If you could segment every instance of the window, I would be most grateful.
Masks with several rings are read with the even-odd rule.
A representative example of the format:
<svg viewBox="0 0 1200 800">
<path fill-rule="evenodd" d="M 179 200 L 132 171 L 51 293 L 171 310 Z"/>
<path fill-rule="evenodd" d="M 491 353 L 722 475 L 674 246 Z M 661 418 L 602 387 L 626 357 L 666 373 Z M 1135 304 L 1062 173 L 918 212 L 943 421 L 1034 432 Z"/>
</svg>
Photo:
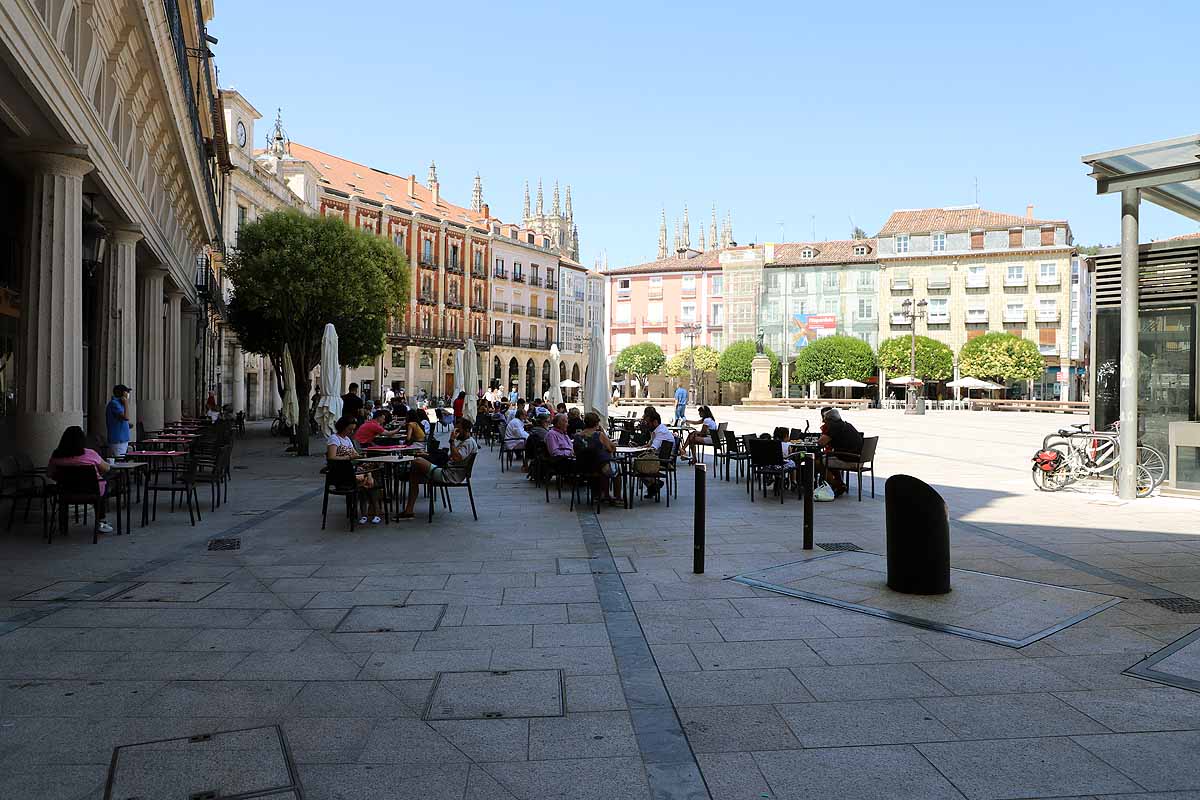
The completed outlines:
<svg viewBox="0 0 1200 800">
<path fill-rule="evenodd" d="M 875 316 L 874 302 L 873 298 L 859 298 L 858 305 L 857 315 L 859 319 L 873 319 Z"/>
<path fill-rule="evenodd" d="M 651 276 L 649 279 L 649 297 L 654 298 L 662 298 L 662 276 Z"/>
<path fill-rule="evenodd" d="M 1024 270 L 1024 265 L 1019 264 L 1007 265 L 1005 284 L 1008 286 L 1022 286 L 1026 285 Z"/>
<path fill-rule="evenodd" d="M 482 269 L 483 263 L 483 253 L 480 251 L 475 251 L 473 255 L 474 255 L 474 268 L 477 270 Z"/>
<path fill-rule="evenodd" d="M 824 274 L 824 287 L 828 289 L 839 289 L 839 277 L 837 272 L 830 271 Z"/>
<path fill-rule="evenodd" d="M 505 277 L 505 261 L 501 258 L 495 258 L 495 277 Z"/>
<path fill-rule="evenodd" d="M 400 347 L 393 347 L 391 350 L 391 366 L 394 368 L 407 368 L 407 353 L 406 348 Z"/>
<path fill-rule="evenodd" d="M 651 322 L 663 322 L 663 304 L 660 302 L 647 303 L 647 320 Z"/>
<path fill-rule="evenodd" d="M 723 349 L 724 343 L 724 336 L 723 331 L 713 331 L 710 335 L 710 346 L 718 350 Z"/>
<path fill-rule="evenodd" d="M 986 306 L 981 304 L 968 306 L 966 313 L 966 320 L 968 324 L 986 323 L 988 320 L 988 315 Z"/>
<path fill-rule="evenodd" d="M 1057 263 L 1051 262 L 1039 264 L 1038 284 L 1050 286 L 1059 284 L 1057 267 Z"/>
<path fill-rule="evenodd" d="M 523 274 L 522 263 L 513 261 L 513 278 L 518 279 L 522 278 Z"/>
<path fill-rule="evenodd" d="M 909 234 L 898 234 L 895 238 L 895 247 L 896 253 L 900 254 L 909 253 Z"/>
<path fill-rule="evenodd" d="M 433 357 L 430 351 L 425 350 L 421 352 L 419 364 L 420 368 L 425 369 L 431 369 L 433 365 Z"/>
<path fill-rule="evenodd" d="M 949 319 L 948 298 L 941 297 L 928 299 L 927 318 L 929 324 L 945 324 L 949 323 Z"/>
<path fill-rule="evenodd" d="M 618 353 L 630 345 L 631 335 L 627 333 L 623 333 L 615 335 L 615 351 Z"/>
<path fill-rule="evenodd" d="M 941 289 L 946 289 L 950 287 L 950 276 L 948 271 L 943 268 L 936 268 L 930 271 L 927 281 L 927 285 L 930 290 Z"/>
<path fill-rule="evenodd" d="M 423 247 L 421 259 L 421 263 L 426 264 L 433 264 L 433 243 L 431 239 L 425 238 L 422 243 Z"/>
<path fill-rule="evenodd" d="M 684 275 L 681 279 L 681 290 L 685 293 L 695 293 L 696 285 L 695 287 L 696 279 L 694 275 Z"/>
<path fill-rule="evenodd" d="M 401 230 L 394 235 L 393 238 L 394 243 L 398 248 L 407 253 L 405 241 L 405 234 L 403 230 Z"/>
<path fill-rule="evenodd" d="M 806 276 L 804 272 L 796 271 L 791 273 L 792 279 L 792 288 L 799 291 L 806 289 Z"/>
<path fill-rule="evenodd" d="M 733 305 L 733 322 L 738 323 L 750 323 L 754 321 L 753 304 L 748 302 L 740 302 Z"/>
<path fill-rule="evenodd" d="M 893 272 L 892 283 L 892 289 L 902 291 L 909 290 L 912 288 L 909 276 L 907 270 L 897 270 Z"/>
<path fill-rule="evenodd" d="M 1043 228 L 1040 232 L 1040 244 L 1043 246 L 1053 246 L 1055 243 L 1055 228 Z"/>
<path fill-rule="evenodd" d="M 715 325 L 724 325 L 723 310 L 723 305 L 719 303 L 713 303 L 710 308 L 710 324 Z"/>
<path fill-rule="evenodd" d="M 627 279 L 619 279 L 617 288 L 619 293 L 626 294 L 630 293 L 630 279 L 626 278 Z"/>
<path fill-rule="evenodd" d="M 681 305 L 681 320 L 689 322 L 695 321 L 696 315 L 696 303 L 685 303 Z"/>
<path fill-rule="evenodd" d="M 1020 248 L 1023 244 L 1023 229 L 1013 229 L 1009 231 L 1009 248 Z"/>
<path fill-rule="evenodd" d="M 1053 297 L 1044 298 L 1039 298 L 1037 309 L 1037 321 L 1042 322 L 1057 322 L 1059 318 L 1057 303 L 1057 299 Z"/>
<path fill-rule="evenodd" d="M 616 311 L 615 322 L 622 323 L 631 323 L 631 304 L 627 302 L 625 303 L 616 303 Z"/>
<path fill-rule="evenodd" d="M 1014 301 L 1008 301 L 1005 306 L 1004 321 L 1022 323 L 1026 321 L 1025 307 L 1023 301 L 1018 300 Z"/>
<path fill-rule="evenodd" d="M 933 252 L 944 252 L 946 249 L 946 234 L 943 232 L 936 232 L 931 235 L 931 248 Z"/>
<path fill-rule="evenodd" d="M 459 265 L 459 245 L 453 243 L 450 247 L 450 266 L 456 269 Z"/>
<path fill-rule="evenodd" d="M 857 285 L 859 290 L 872 291 L 875 289 L 875 277 L 873 272 L 859 272 L 857 278 Z"/>
<path fill-rule="evenodd" d="M 966 283 L 966 288 L 986 288 L 988 285 L 987 265 L 970 265 L 967 270 Z"/>
<path fill-rule="evenodd" d="M 837 314 L 839 309 L 839 302 L 840 298 L 836 297 L 827 297 L 822 299 L 822 313 L 827 314 Z"/>
<path fill-rule="evenodd" d="M 970 232 L 970 248 L 974 250 L 980 250 L 984 249 L 985 243 L 985 231 L 980 230 Z"/>
<path fill-rule="evenodd" d="M 711 277 L 711 293 L 714 295 L 719 295 L 723 294 L 723 275 L 715 275 Z"/>
<path fill-rule="evenodd" d="M 856 245 L 853 249 L 853 254 L 856 256 L 865 256 L 868 254 L 868 250 L 867 246 L 863 245 Z"/>
<path fill-rule="evenodd" d="M 816 251 L 811 248 L 803 248 L 800 255 L 802 259 L 812 259 L 816 257 Z"/>
<path fill-rule="evenodd" d="M 240 241 L 240 234 L 247 221 L 248 211 L 247 207 L 239 204 L 237 207 L 237 226 L 235 234 L 235 246 L 237 246 L 237 242 Z"/>
</svg>

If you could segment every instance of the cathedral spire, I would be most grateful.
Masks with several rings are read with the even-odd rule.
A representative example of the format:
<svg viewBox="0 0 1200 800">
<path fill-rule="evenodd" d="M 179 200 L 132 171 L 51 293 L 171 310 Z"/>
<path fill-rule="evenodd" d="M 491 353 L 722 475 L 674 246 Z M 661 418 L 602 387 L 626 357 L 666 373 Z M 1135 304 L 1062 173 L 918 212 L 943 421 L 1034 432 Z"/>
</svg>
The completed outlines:
<svg viewBox="0 0 1200 800">
<path fill-rule="evenodd" d="M 431 189 L 438 181 L 436 166 L 435 162 L 431 161 L 427 181 L 428 184 Z"/>
<path fill-rule="evenodd" d="M 552 212 L 553 216 L 558 217 L 561 215 L 559 184 L 557 180 L 555 180 L 552 198 Z"/>
<path fill-rule="evenodd" d="M 709 233 L 709 238 L 714 249 L 720 249 L 722 245 L 718 237 L 717 210 L 715 202 L 712 207 L 712 212 Z"/>
<path fill-rule="evenodd" d="M 572 248 L 572 259 L 579 263 L 580 258 L 578 229 L 577 225 L 572 225 L 572 234 L 571 236 L 572 240 L 571 244 Z"/>
<path fill-rule="evenodd" d="M 661 212 L 660 224 L 658 242 L 658 259 L 662 259 L 667 258 L 669 254 L 667 248 L 667 227 L 665 215 L 665 206 Z"/>
<path fill-rule="evenodd" d="M 565 212 L 567 219 L 573 222 L 573 214 L 571 190 L 569 183 L 566 187 L 565 200 Z"/>
<path fill-rule="evenodd" d="M 685 202 L 683 213 L 682 232 L 682 246 L 685 250 L 691 248 L 690 231 L 690 225 L 687 206 Z"/>
<path fill-rule="evenodd" d="M 703 226 L 701 225 L 698 232 L 699 236 L 699 245 L 698 247 L 699 251 L 704 252 L 708 250 L 706 243 L 705 234 Z"/>
<path fill-rule="evenodd" d="M 536 201 L 536 217 L 542 217 L 544 212 L 543 197 L 543 189 L 540 177 L 537 184 Z"/>
<path fill-rule="evenodd" d="M 526 179 L 524 187 L 523 220 L 527 221 L 530 217 L 530 212 L 531 208 L 530 201 L 530 190 L 528 181 Z"/>
<path fill-rule="evenodd" d="M 677 254 L 680 248 L 681 242 L 681 228 L 679 218 L 676 218 L 674 222 L 674 237 L 672 254 Z"/>
<path fill-rule="evenodd" d="M 480 174 L 477 171 L 474 181 L 472 193 L 472 211 L 481 212 L 483 203 L 482 183 Z"/>
</svg>

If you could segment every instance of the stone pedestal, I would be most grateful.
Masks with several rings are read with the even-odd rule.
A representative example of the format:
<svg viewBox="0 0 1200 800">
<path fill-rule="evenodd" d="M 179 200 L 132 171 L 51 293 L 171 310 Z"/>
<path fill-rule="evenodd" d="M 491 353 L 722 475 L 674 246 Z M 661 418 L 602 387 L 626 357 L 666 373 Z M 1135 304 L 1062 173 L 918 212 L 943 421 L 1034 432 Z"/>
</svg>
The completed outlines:
<svg viewBox="0 0 1200 800">
<path fill-rule="evenodd" d="M 164 351 L 163 298 L 165 269 L 155 266 L 138 274 L 138 385 L 135 389 L 139 395 L 139 418 L 146 432 L 161 431 L 164 426 Z"/>
<path fill-rule="evenodd" d="M 82 425 L 84 404 L 82 349 L 82 185 L 84 175 L 94 169 L 82 147 L 62 152 L 24 152 L 18 156 L 31 170 L 26 217 L 20 348 L 21 381 L 15 426 L 17 446 L 38 464 L 44 464 L 67 426 Z"/>
<path fill-rule="evenodd" d="M 760 402 L 771 401 L 773 398 L 770 386 L 771 361 L 765 354 L 758 354 L 753 358 L 751 367 L 752 371 L 751 390 L 747 398 L 750 402 Z"/>
<path fill-rule="evenodd" d="M 175 289 L 168 293 L 165 307 L 164 370 L 164 421 L 169 422 L 178 421 L 182 416 L 182 391 L 181 312 L 182 294 Z"/>
</svg>

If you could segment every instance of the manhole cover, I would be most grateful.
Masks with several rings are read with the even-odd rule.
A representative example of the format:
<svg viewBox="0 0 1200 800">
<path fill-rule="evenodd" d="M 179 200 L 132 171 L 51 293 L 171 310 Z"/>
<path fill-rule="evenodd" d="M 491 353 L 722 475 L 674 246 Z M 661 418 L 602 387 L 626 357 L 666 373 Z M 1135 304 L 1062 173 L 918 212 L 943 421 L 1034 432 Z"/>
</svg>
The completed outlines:
<svg viewBox="0 0 1200 800">
<path fill-rule="evenodd" d="M 291 798 L 301 798 L 295 771 L 278 725 L 256 728 L 199 734 L 194 736 L 121 745 L 114 750 L 104 800 L 147 800 L 151 798 L 175 798 L 191 800 L 218 800 L 245 796 Z"/>
<path fill-rule="evenodd" d="M 197 602 L 228 584 L 221 582 L 177 581 L 179 582 L 148 582 L 142 583 L 114 598 L 115 601 L 128 602 L 160 602 L 183 603 Z"/>
<path fill-rule="evenodd" d="M 827 551 L 861 551 L 862 548 L 851 542 L 828 542 L 826 543 L 817 543 L 817 547 Z"/>
<path fill-rule="evenodd" d="M 497 719 L 563 716 L 563 682 L 561 670 L 514 670 L 506 671 L 446 672 L 438 674 L 423 720 Z"/>
<path fill-rule="evenodd" d="M 1150 603 L 1175 613 L 1186 614 L 1200 614 L 1200 600 L 1183 597 L 1173 597 L 1169 598 L 1148 598 L 1143 601 Z"/>
<path fill-rule="evenodd" d="M 240 550 L 240 538 L 216 538 L 208 541 L 207 551 L 219 551 Z"/>
<path fill-rule="evenodd" d="M 445 610 L 445 604 L 406 606 L 399 605 L 381 606 L 354 606 L 334 629 L 334 633 L 379 633 L 403 631 L 432 631 L 437 627 Z"/>
</svg>

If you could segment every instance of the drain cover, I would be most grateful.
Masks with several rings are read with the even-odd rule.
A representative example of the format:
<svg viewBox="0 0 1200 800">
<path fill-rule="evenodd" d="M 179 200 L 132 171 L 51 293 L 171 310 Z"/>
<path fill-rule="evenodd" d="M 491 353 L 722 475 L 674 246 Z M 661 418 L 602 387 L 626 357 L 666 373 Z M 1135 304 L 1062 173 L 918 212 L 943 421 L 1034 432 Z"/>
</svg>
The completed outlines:
<svg viewBox="0 0 1200 800">
<path fill-rule="evenodd" d="M 828 542 L 826 543 L 817 543 L 817 547 L 827 551 L 862 551 L 861 547 L 851 542 Z"/>
<path fill-rule="evenodd" d="M 207 548 L 210 551 L 219 551 L 240 550 L 240 538 L 217 538 L 209 540 Z"/>
<path fill-rule="evenodd" d="M 1175 613 L 1186 614 L 1200 614 L 1200 600 L 1183 597 L 1173 597 L 1169 598 L 1148 598 L 1143 601 L 1150 603 Z"/>
<path fill-rule="evenodd" d="M 446 672 L 438 674 L 423 720 L 437 720 L 494 719 L 563 716 L 563 682 L 561 670 L 514 670 L 507 671 Z"/>
<path fill-rule="evenodd" d="M 185 798 L 189 800 L 215 800 L 250 796 L 255 797 L 300 798 L 296 774 L 278 726 L 208 733 L 192 736 L 122 745 L 114 750 L 104 800 L 142 800 L 146 798 Z"/>
</svg>

